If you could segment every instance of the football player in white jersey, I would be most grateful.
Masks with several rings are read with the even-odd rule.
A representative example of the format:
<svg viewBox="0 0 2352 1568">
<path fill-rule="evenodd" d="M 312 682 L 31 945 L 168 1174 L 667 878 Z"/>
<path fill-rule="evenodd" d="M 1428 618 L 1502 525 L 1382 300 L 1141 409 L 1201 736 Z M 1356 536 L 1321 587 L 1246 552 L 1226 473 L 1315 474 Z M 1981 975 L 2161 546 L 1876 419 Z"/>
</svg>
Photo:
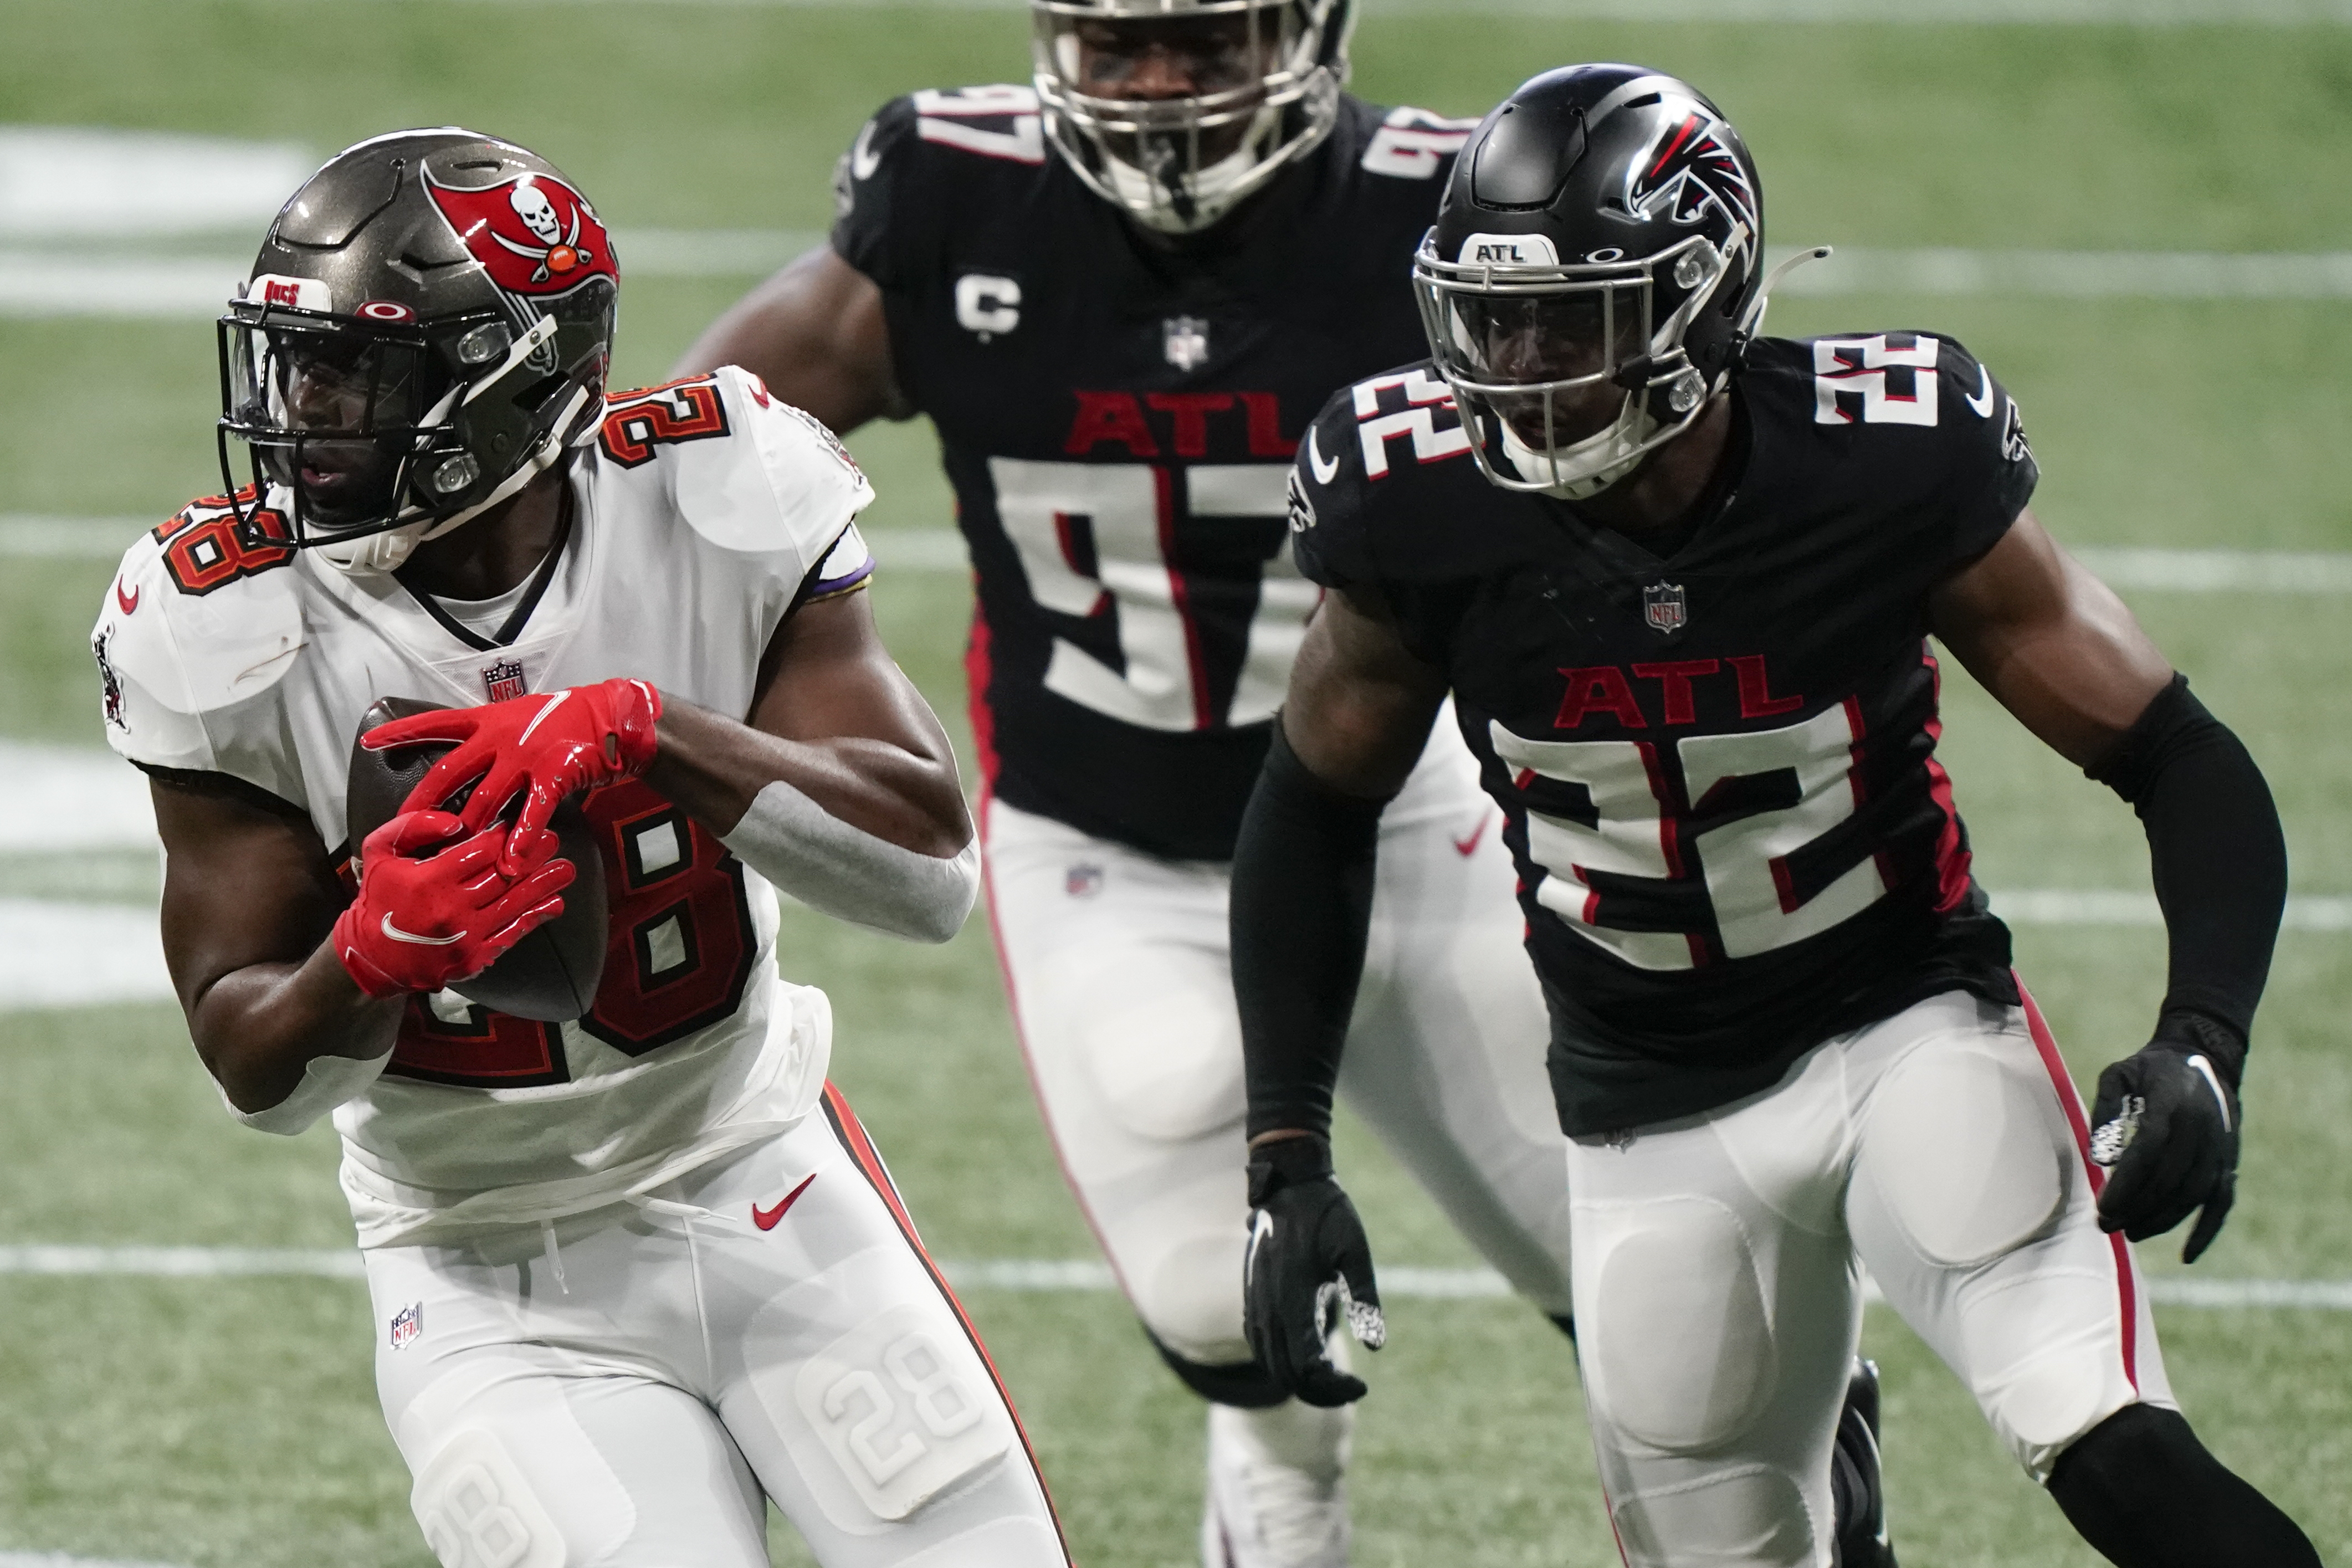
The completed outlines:
<svg viewBox="0 0 2352 1568">
<path fill-rule="evenodd" d="M 445 1568 L 765 1564 L 765 1499 L 779 1504 L 827 1566 L 1066 1564 L 1058 1527 L 1010 1405 L 846 1103 L 825 1082 L 831 1017 L 824 993 L 778 978 L 776 886 L 828 913 L 920 941 L 952 935 L 973 900 L 977 855 L 946 737 L 874 633 L 855 517 L 872 491 L 828 431 L 740 370 L 606 396 L 617 266 L 594 209 L 546 161 L 511 144 L 451 128 L 377 137 L 334 158 L 287 203 L 222 326 L 224 471 L 232 437 L 251 447 L 255 483 L 191 505 L 128 551 L 94 635 L 110 743 L 150 774 L 165 851 L 164 946 L 197 1049 L 240 1121 L 289 1134 L 331 1110 L 375 1310 L 378 1385 L 425 1534 Z M 593 833 L 610 931 L 600 985 L 579 1017 L 550 1023 L 489 1010 L 458 990 L 560 910 L 575 871 L 541 826 L 573 794 Z M 459 742 L 412 804 L 351 846 L 345 788 L 363 714 L 385 697 L 443 707 L 384 735 Z"/>
<path fill-rule="evenodd" d="M 840 216 L 829 243 L 778 273 L 704 334 L 677 369 L 743 364 L 836 429 L 922 412 L 937 427 L 979 589 L 969 668 L 983 771 L 987 904 L 1032 1079 L 1065 1172 L 1129 1299 L 1171 1371 L 1210 1403 L 1202 1557 L 1213 1568 L 1335 1568 L 1349 1552 L 1343 1488 L 1352 1414 L 1292 1400 L 1253 1360 L 1242 1324 L 1244 1065 L 1228 968 L 1227 883 L 1235 831 L 1316 594 L 1292 563 L 1283 496 L 1287 462 L 1325 397 L 1426 352 L 1407 279 L 1467 122 L 1344 93 L 1352 0 L 1034 0 L 1034 86 L 984 86 L 896 99 L 862 129 L 835 176 Z M 1545 1005 L 1523 961 L 1509 858 L 1465 747 L 1442 724 L 1383 831 L 1366 987 L 1350 1028 L 1341 1087 L 1359 1113 L 1514 1289 L 1565 1329 L 1570 1321 L 1565 1144 L 1548 1105 Z M 1874 1386 L 1864 1376 L 1843 1431 L 1841 1497 L 1853 1568 L 1885 1560 L 1877 1529 Z"/>
</svg>

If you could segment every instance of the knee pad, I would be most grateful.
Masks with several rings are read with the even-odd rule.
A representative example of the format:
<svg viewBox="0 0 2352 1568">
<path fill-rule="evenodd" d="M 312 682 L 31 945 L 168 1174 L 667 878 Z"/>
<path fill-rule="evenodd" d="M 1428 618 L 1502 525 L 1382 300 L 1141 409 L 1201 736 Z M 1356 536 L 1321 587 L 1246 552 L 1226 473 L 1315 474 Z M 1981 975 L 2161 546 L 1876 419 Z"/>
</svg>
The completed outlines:
<svg viewBox="0 0 2352 1568">
<path fill-rule="evenodd" d="M 1593 1310 L 1581 1321 L 1599 1374 L 1594 1390 L 1608 1420 L 1637 1441 L 1669 1453 L 1697 1454 L 1725 1446 L 1749 1429 L 1769 1400 L 1777 1378 L 1777 1358 L 1757 1265 L 1745 1235 L 1731 1210 L 1706 1198 L 1688 1197 L 1642 1204 L 1599 1260 Z"/>
<path fill-rule="evenodd" d="M 1254 1410 L 1270 1408 L 1283 1403 L 1287 1396 L 1255 1361 L 1222 1364 L 1211 1364 L 1191 1360 L 1170 1348 L 1146 1327 L 1145 1335 L 1170 1368 L 1190 1389 L 1213 1404 Z"/>
<path fill-rule="evenodd" d="M 1634 1568 L 1668 1568 L 1675 1564 L 1732 1563 L 1775 1568 L 1809 1568 L 1816 1561 L 1814 1523 L 1797 1483 L 1788 1476 L 1761 1467 L 1745 1467 L 1707 1476 L 1685 1485 L 1613 1500 L 1611 1515 L 1627 1560 Z"/>
<path fill-rule="evenodd" d="M 567 1553 L 564 1540 L 495 1433 L 478 1426 L 457 1434 L 418 1471 L 412 1490 L 412 1510 L 441 1568 L 563 1568 Z"/>
<path fill-rule="evenodd" d="M 1252 1353 L 1244 1331 L 1242 1289 L 1243 1209 L 1237 1205 L 1227 1223 L 1163 1246 L 1128 1266 L 1126 1283 L 1134 1295 L 1133 1305 L 1157 1343 L 1193 1362 L 1214 1366 L 1247 1361 Z"/>
<path fill-rule="evenodd" d="M 2045 1078 L 1978 1049 L 1930 1044 L 1916 1051 L 1884 1080 L 1871 1097 L 1861 1161 L 1887 1212 L 1920 1257 L 1942 1268 L 1966 1268 L 1982 1264 L 2042 1235 L 2057 1216 L 2065 1199 L 2074 1163 L 2070 1133 L 2053 1126 L 2058 1110 Z"/>
</svg>

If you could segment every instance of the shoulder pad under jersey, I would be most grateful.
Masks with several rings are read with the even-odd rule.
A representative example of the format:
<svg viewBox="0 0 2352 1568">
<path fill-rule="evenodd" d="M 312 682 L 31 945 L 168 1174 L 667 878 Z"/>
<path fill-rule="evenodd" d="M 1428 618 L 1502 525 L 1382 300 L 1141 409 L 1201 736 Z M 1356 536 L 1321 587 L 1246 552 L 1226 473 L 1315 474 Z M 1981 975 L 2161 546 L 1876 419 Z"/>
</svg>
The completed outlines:
<svg viewBox="0 0 2352 1568">
<path fill-rule="evenodd" d="M 226 768 L 216 743 L 230 713 L 268 696 L 293 667 L 305 641 L 289 531 L 278 512 L 257 505 L 244 492 L 245 523 L 226 496 L 202 499 L 132 542 L 107 592 L 91 638 L 103 682 L 104 714 L 109 742 L 124 756 L 154 765 L 210 771 Z M 282 779 L 252 781 L 282 791 Z"/>
<path fill-rule="evenodd" d="M 1450 389 L 1426 361 L 1361 381 L 1333 395 L 1313 422 L 1295 460 L 1291 484 L 1291 521 L 1295 558 L 1305 575 L 1327 586 L 1339 586 L 1376 576 L 1376 543 L 1389 513 L 1411 514 L 1420 506 L 1415 481 L 1428 466 L 1457 460 L 1469 470 L 1471 442 L 1457 416 Z"/>
<path fill-rule="evenodd" d="M 830 237 L 833 248 L 849 264 L 887 289 L 911 287 L 926 267 L 946 212 L 974 179 L 992 174 L 1024 175 L 1043 168 L 1049 157 L 1035 91 L 1025 85 L 991 85 L 948 90 L 925 89 L 890 100 L 863 126 L 836 166 L 835 180 L 836 219 Z"/>
<path fill-rule="evenodd" d="M 756 375 L 732 365 L 658 386 L 612 395 L 597 440 L 601 462 L 619 490 L 637 492 L 681 515 L 698 537 L 721 549 L 748 555 L 785 555 L 778 567 L 797 584 L 874 497 L 870 484 L 843 445 L 819 419 L 772 395 Z"/>
<path fill-rule="evenodd" d="M 1948 337 L 1916 330 L 1824 335 L 1808 340 L 1761 340 L 1748 350 L 1749 376 L 1758 375 L 1782 416 L 1810 426 L 1817 436 L 1840 445 L 1840 462 L 1899 506 L 1946 520 L 1955 556 L 1964 558 L 1990 546 L 2028 502 L 2040 477 L 2015 400 L 1964 346 Z"/>
</svg>

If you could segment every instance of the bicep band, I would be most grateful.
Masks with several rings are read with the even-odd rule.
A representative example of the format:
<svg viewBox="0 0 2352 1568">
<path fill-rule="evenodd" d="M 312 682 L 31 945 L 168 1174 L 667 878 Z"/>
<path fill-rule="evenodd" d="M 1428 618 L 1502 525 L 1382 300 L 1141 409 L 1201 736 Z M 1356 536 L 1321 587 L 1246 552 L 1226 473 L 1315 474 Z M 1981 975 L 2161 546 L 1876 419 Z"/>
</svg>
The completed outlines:
<svg viewBox="0 0 2352 1568">
<path fill-rule="evenodd" d="M 976 840 L 948 858 L 919 854 L 842 822 L 797 788 L 781 779 L 763 786 L 738 825 L 720 839 L 730 850 L 783 890 L 823 913 L 902 938 L 935 943 L 947 942 L 961 929 L 975 900 L 979 884 L 979 851 Z"/>
<path fill-rule="evenodd" d="M 383 1072 L 392 1054 L 390 1050 L 364 1060 L 338 1055 L 323 1055 L 309 1059 L 300 1081 L 283 1101 L 253 1113 L 238 1110 L 215 1081 L 224 1106 L 240 1123 L 254 1130 L 290 1137 L 306 1131 L 317 1119 L 367 1090 Z"/>
</svg>

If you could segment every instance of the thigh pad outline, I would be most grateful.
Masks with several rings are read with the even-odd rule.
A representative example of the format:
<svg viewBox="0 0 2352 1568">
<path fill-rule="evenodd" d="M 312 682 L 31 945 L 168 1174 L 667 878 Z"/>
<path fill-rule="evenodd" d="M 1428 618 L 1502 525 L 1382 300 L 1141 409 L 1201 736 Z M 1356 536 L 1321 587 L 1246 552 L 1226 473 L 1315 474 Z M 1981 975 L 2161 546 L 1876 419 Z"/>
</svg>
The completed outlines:
<svg viewBox="0 0 2352 1568">
<path fill-rule="evenodd" d="M 2062 1210 L 2074 1159 L 2071 1138 L 2038 1060 L 2009 1060 L 1971 1044 L 1932 1040 L 1913 1052 L 1879 1083 L 1871 1095 L 1861 1151 L 1863 1171 L 1904 1236 L 1922 1258 L 1941 1268 L 1975 1268 L 2042 1235 Z"/>
<path fill-rule="evenodd" d="M 791 1376 L 789 1398 L 866 1512 L 882 1524 L 896 1524 L 1003 1458 L 1015 1441 L 1011 1418 L 994 1384 L 968 1342 L 940 1311 L 903 1301 L 868 1318 L 800 1364 Z M 763 1403 L 775 1395 L 762 1389 Z"/>
<path fill-rule="evenodd" d="M 1227 966 L 1217 957 L 1172 942 L 1160 944 L 1091 945 L 1059 954 L 1037 972 L 1027 1002 L 1042 1026 L 1066 1033 L 1076 1046 L 1089 1079 L 1115 1123 L 1135 1136 L 1168 1142 L 1187 1142 L 1241 1121 L 1246 1110 L 1240 1033 Z"/>
<path fill-rule="evenodd" d="M 1677 1197 L 1628 1205 L 1612 1216 L 1612 1237 L 1599 1259 L 1594 1312 L 1581 1321 L 1586 1345 L 1598 1358 L 1600 1404 L 1607 1419 L 1633 1438 L 1668 1453 L 1695 1454 L 1721 1448 L 1749 1430 L 1769 1401 L 1777 1380 L 1777 1352 L 1758 1266 L 1746 1232 L 1732 1209 L 1710 1198 Z"/>
<path fill-rule="evenodd" d="M 412 1489 L 412 1509 L 441 1568 L 562 1568 L 568 1555 L 564 1540 L 495 1433 L 477 1426 L 452 1436 L 418 1472 Z"/>
</svg>

